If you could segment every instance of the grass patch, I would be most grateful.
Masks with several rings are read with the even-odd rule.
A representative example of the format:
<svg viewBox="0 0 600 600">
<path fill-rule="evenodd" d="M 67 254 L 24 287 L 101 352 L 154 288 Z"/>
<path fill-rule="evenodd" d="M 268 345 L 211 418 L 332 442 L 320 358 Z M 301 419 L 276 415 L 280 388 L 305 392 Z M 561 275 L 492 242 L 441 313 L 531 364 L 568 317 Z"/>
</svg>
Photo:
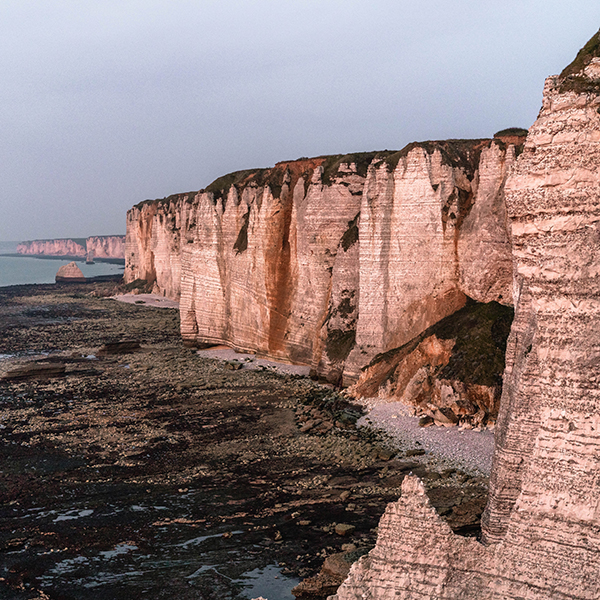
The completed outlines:
<svg viewBox="0 0 600 600">
<path fill-rule="evenodd" d="M 441 339 L 456 339 L 449 363 L 443 368 L 437 377 L 457 380 L 467 383 L 489 386 L 501 385 L 505 362 L 506 343 L 514 315 L 514 310 L 495 302 L 483 304 L 470 299 L 466 306 L 435 324 L 406 344 L 376 356 L 365 369 L 385 360 L 391 360 L 399 354 L 406 356 L 416 348 L 420 342 L 431 335 L 435 335 Z"/>
<path fill-rule="evenodd" d="M 357 153 L 353 153 L 342 155 L 333 155 L 324 157 L 322 181 L 326 185 L 330 185 L 338 175 L 340 166 L 344 164 L 350 165 L 354 163 L 356 166 L 356 173 L 362 177 L 366 177 L 368 168 L 374 160 L 378 159 L 383 160 L 387 157 L 395 154 L 395 151 L 377 151 Z"/>
<path fill-rule="evenodd" d="M 514 127 L 510 127 L 512 128 L 507 128 L 499 131 L 494 134 L 494 138 L 505 136 L 520 136 L 524 137 L 528 135 L 528 130 L 524 128 Z"/>
<path fill-rule="evenodd" d="M 159 206 L 166 205 L 177 202 L 182 201 L 192 202 L 195 197 L 198 193 L 197 191 L 188 192 L 170 195 L 161 199 L 148 199 L 136 204 L 133 208 L 140 210 L 143 206 L 151 204 L 156 204 Z"/>
</svg>

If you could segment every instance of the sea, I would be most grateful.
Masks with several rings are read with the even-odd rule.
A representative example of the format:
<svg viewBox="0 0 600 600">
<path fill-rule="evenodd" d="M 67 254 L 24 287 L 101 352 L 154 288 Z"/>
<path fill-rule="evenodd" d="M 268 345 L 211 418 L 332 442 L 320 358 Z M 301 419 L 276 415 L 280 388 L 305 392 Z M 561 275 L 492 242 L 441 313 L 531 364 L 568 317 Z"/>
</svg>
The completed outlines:
<svg viewBox="0 0 600 600">
<path fill-rule="evenodd" d="M 33 284 L 54 283 L 56 273 L 61 266 L 72 262 L 73 258 L 65 259 L 52 257 L 44 258 L 39 258 L 23 255 L 16 255 L 16 248 L 19 242 L 12 242 L 0 242 L 0 287 L 24 284 Z M 84 259 L 76 262 L 86 278 L 104 275 L 123 274 L 124 265 L 104 262 L 96 262 L 92 264 L 86 264 Z"/>
</svg>

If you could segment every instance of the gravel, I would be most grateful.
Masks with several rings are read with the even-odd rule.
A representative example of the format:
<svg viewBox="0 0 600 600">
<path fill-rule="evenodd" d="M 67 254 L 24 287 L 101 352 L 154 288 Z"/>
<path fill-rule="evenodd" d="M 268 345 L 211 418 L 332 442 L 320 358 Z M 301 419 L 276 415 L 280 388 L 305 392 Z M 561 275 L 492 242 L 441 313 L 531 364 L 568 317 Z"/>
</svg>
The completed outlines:
<svg viewBox="0 0 600 600">
<path fill-rule="evenodd" d="M 441 466 L 458 467 L 467 472 L 474 474 L 490 475 L 494 445 L 494 432 L 487 430 L 480 431 L 436 426 L 423 428 L 418 425 L 419 419 L 410 415 L 410 409 L 399 402 L 376 402 L 365 400 L 365 408 L 369 411 L 356 424 L 360 427 L 368 427 L 381 430 L 388 434 L 392 444 L 402 448 L 411 447 L 425 450 L 427 454 L 427 462 Z"/>
<path fill-rule="evenodd" d="M 238 352 L 224 345 L 220 345 L 204 350 L 197 350 L 198 356 L 226 361 L 237 361 L 242 363 L 244 369 L 253 370 L 271 370 L 279 373 L 288 374 L 294 374 L 308 376 L 311 367 L 300 365 L 296 365 L 273 361 L 258 357 L 254 354 Z"/>
</svg>

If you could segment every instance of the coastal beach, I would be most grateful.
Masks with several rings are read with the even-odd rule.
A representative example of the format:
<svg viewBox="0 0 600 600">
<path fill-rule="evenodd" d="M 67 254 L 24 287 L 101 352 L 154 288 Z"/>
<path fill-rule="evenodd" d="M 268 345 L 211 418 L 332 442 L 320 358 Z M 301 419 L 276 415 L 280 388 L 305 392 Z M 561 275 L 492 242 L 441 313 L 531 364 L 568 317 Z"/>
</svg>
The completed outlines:
<svg viewBox="0 0 600 600">
<path fill-rule="evenodd" d="M 374 546 L 378 521 L 388 502 L 397 500 L 404 476 L 411 471 L 425 480 L 432 503 L 457 533 L 476 536 L 486 499 L 487 477 L 442 463 L 416 440 L 402 445 L 368 427 L 355 427 L 360 411 L 331 389 L 296 373 L 281 373 L 269 364 L 245 368 L 254 358 L 240 355 L 211 359 L 181 344 L 178 310 L 113 301 L 110 297 L 127 291 L 112 283 L 4 287 L 0 289 L 0 377 L 21 365 L 64 365 L 64 376 L 48 379 L 0 380 L 0 421 L 2 429 L 2 451 L 0 537 L 4 566 L 0 588 L 4 598 L 48 598 L 59 593 L 65 599 L 167 597 L 237 599 L 262 597 L 285 600 L 299 581 L 316 575 L 327 557 L 342 555 L 350 562 Z M 138 351 L 112 355 L 106 343 L 125 340 L 140 343 Z"/>
</svg>

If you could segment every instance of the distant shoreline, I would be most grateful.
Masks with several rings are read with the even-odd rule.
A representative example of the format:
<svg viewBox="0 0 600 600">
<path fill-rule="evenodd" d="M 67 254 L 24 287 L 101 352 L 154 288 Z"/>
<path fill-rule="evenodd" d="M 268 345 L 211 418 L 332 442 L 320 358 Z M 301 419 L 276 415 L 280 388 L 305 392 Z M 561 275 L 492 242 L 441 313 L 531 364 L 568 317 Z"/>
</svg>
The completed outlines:
<svg viewBox="0 0 600 600">
<path fill-rule="evenodd" d="M 86 262 L 86 257 L 77 256 L 61 255 L 28 254 L 16 253 L 0 253 L 0 256 L 9 257 L 16 257 L 33 258 L 55 260 L 67 260 L 81 262 Z M 100 262 L 112 264 L 125 265 L 125 258 L 108 258 L 94 257 L 94 262 Z"/>
<path fill-rule="evenodd" d="M 10 291 L 10 288 L 39 288 L 46 287 L 50 288 L 56 286 L 60 287 L 64 286 L 81 285 L 86 285 L 96 283 L 102 283 L 109 282 L 122 283 L 123 274 L 108 274 L 106 275 L 99 275 L 85 278 L 85 282 L 81 281 L 72 282 L 66 281 L 43 283 L 22 283 L 6 285 L 0 285 L 0 291 Z"/>
</svg>

